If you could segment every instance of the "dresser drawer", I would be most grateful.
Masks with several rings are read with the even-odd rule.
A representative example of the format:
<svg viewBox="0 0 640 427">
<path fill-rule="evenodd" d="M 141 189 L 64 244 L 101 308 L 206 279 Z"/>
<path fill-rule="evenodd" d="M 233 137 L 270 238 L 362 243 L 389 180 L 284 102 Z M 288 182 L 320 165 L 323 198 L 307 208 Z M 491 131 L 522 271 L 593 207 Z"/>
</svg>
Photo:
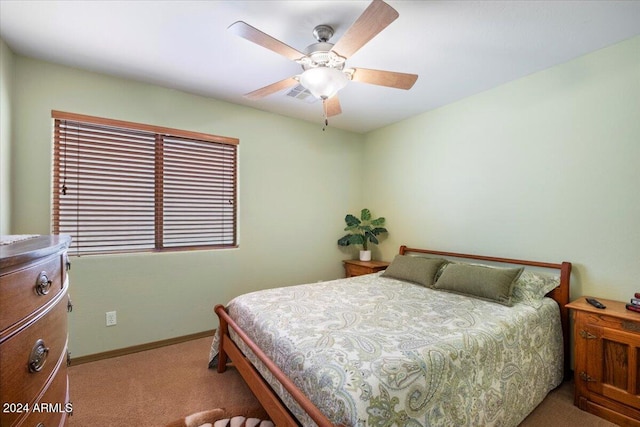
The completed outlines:
<svg viewBox="0 0 640 427">
<path fill-rule="evenodd" d="M 44 427 L 57 427 L 62 425 L 72 410 L 71 404 L 69 403 L 66 358 L 63 358 L 59 364 L 57 372 L 43 396 L 41 396 L 37 403 L 28 408 L 30 413 L 24 422 L 18 425 L 27 427 L 38 426 L 40 422 Z"/>
<path fill-rule="evenodd" d="M 65 254 L 56 254 L 28 267 L 7 272 L 0 277 L 0 330 L 3 330 L 29 315 L 48 302 L 54 299 L 63 289 L 65 277 L 64 262 Z"/>
<path fill-rule="evenodd" d="M 67 325 L 67 298 L 66 294 L 59 294 L 55 304 L 34 323 L 3 341 L 0 345 L 0 381 L 2 385 L 0 389 L 0 402 L 31 403 L 42 393 L 58 362 L 62 358 L 66 359 Z"/>
</svg>

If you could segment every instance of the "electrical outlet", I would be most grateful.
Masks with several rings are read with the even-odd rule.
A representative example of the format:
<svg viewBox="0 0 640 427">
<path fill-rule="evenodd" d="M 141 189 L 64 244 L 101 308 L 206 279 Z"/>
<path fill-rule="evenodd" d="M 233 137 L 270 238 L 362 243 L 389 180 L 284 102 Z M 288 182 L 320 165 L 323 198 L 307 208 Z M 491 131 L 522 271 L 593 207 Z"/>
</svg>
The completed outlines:
<svg viewBox="0 0 640 427">
<path fill-rule="evenodd" d="M 106 326 L 113 326 L 117 324 L 116 311 L 109 311 L 111 312 L 106 312 Z"/>
</svg>

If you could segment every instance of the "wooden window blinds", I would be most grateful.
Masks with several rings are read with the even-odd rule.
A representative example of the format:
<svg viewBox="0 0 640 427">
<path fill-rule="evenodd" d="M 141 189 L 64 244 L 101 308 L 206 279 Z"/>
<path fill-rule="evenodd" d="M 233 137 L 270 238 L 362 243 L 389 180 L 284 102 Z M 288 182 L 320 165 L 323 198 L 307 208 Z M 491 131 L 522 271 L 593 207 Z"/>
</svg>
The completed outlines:
<svg viewBox="0 0 640 427">
<path fill-rule="evenodd" d="M 54 234 L 69 234 L 73 238 L 70 253 L 78 255 L 128 252 L 237 247 L 237 139 L 75 114 L 52 111 L 54 121 L 53 210 L 52 217 Z"/>
</svg>

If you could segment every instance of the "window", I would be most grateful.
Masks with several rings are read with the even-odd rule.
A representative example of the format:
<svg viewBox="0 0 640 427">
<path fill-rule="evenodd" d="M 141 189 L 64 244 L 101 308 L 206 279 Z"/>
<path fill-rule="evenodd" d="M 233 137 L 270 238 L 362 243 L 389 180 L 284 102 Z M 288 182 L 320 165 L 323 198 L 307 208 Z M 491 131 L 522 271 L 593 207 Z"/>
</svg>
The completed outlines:
<svg viewBox="0 0 640 427">
<path fill-rule="evenodd" d="M 53 209 L 53 234 L 70 234 L 73 239 L 70 253 L 78 255 L 124 252 L 176 250 L 237 247 L 237 139 L 61 112 L 51 111 L 54 122 Z"/>
</svg>

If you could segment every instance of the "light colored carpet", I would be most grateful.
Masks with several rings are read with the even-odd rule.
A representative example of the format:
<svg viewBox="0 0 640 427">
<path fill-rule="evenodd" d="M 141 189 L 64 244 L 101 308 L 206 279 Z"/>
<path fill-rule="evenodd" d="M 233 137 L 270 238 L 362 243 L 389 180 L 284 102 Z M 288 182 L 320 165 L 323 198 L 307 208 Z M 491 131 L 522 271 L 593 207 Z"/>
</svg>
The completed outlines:
<svg viewBox="0 0 640 427">
<path fill-rule="evenodd" d="M 212 338 L 203 338 L 161 348 L 69 367 L 70 398 L 73 403 L 73 416 L 69 417 L 68 427 L 135 427 L 163 427 L 173 421 L 191 414 L 216 408 L 257 408 L 260 404 L 233 368 L 222 374 L 207 368 L 209 349 Z"/>
<path fill-rule="evenodd" d="M 574 386 L 573 381 L 568 381 L 555 390 L 550 393 L 545 399 L 520 425 L 520 427 L 614 427 L 617 425 L 594 415 L 581 410 L 573 404 L 574 392 Z"/>
<path fill-rule="evenodd" d="M 231 368 L 222 374 L 207 368 L 208 357 L 211 338 L 207 337 L 162 348 L 69 367 L 70 393 L 74 411 L 67 427 L 118 427 L 122 426 L 149 427 L 163 427 L 189 415 L 218 408 L 233 412 L 238 408 L 258 408 L 259 404 L 235 369 Z M 573 405 L 573 382 L 568 382 L 549 394 L 540 406 L 522 423 L 520 427 L 610 427 L 615 425 L 581 410 Z"/>
</svg>

